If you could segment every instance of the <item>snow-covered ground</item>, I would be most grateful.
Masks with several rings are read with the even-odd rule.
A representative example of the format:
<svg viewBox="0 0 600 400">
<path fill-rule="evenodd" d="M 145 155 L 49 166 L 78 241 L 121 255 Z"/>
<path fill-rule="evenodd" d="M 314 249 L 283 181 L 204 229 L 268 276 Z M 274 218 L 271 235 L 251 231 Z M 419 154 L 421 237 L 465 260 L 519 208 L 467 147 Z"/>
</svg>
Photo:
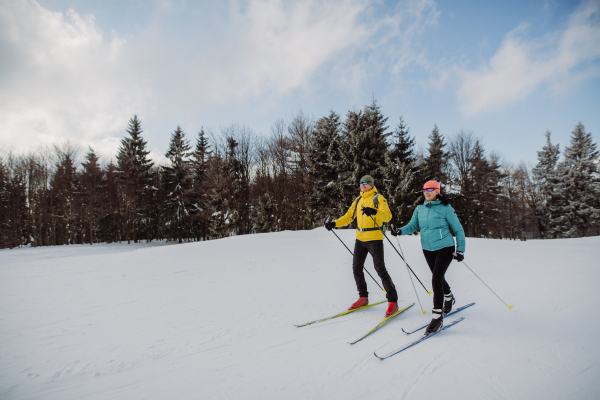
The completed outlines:
<svg viewBox="0 0 600 400">
<path fill-rule="evenodd" d="M 514 309 L 509 310 L 463 265 L 453 262 L 446 276 L 460 305 L 472 302 L 478 303 L 460 314 L 466 320 L 441 334 L 385 361 L 374 358 L 373 351 L 386 352 L 414 339 L 400 330 L 429 322 L 432 299 L 417 285 L 426 316 L 417 305 L 353 347 L 346 342 L 361 336 L 383 318 L 385 304 L 330 321 L 301 328 L 291 325 L 341 312 L 358 298 L 351 271 L 351 256 L 331 233 L 321 228 L 311 231 L 272 233 L 169 246 L 113 244 L 26 249 L 0 250 L 0 399 L 12 399 L 472 399 L 600 399 L 600 288 L 600 238 L 517 242 L 467 238 L 466 263 Z M 386 262 L 400 295 L 399 306 L 415 302 L 415 295 L 403 263 L 386 242 Z M 430 288 L 430 276 L 417 237 L 400 237 L 406 258 L 420 278 Z M 382 292 L 367 276 L 372 302 L 385 299 Z M 351 249 L 354 241 L 354 230 L 336 231 Z M 366 265 L 375 277 L 370 256 Z"/>
</svg>

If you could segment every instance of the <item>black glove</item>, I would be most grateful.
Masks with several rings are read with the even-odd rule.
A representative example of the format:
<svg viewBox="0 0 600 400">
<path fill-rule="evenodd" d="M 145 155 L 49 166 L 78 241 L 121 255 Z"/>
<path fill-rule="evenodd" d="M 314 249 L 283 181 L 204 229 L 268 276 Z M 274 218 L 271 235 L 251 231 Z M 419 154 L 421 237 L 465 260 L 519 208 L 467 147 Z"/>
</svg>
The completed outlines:
<svg viewBox="0 0 600 400">
<path fill-rule="evenodd" d="M 376 209 L 369 207 L 362 207 L 362 213 L 365 215 L 369 216 L 373 216 L 377 214 L 377 209 Z"/>
<path fill-rule="evenodd" d="M 459 262 L 463 261 L 464 259 L 464 252 L 460 251 L 458 251 L 454 253 L 454 257 L 453 258 Z"/>
<path fill-rule="evenodd" d="M 390 227 L 390 231 L 391 235 L 396 237 L 397 236 L 401 236 L 402 234 L 401 230 L 399 229 L 397 230 L 393 228 L 395 227 Z"/>
<path fill-rule="evenodd" d="M 327 230 L 330 231 L 334 228 L 336 227 L 336 225 L 335 221 L 328 221 L 330 222 L 326 222 L 325 225 L 324 225 Z"/>
</svg>

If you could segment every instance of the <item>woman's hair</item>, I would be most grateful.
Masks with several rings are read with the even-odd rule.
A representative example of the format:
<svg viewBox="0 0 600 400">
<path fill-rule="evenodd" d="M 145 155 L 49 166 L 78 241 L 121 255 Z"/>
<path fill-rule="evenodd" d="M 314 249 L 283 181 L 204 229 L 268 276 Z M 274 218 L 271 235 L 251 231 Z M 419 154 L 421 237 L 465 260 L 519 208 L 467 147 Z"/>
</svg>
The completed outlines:
<svg viewBox="0 0 600 400">
<path fill-rule="evenodd" d="M 446 197 L 440 193 L 440 194 L 437 195 L 436 199 L 439 199 L 442 203 L 445 206 L 449 205 L 449 201 L 447 197 Z"/>
</svg>

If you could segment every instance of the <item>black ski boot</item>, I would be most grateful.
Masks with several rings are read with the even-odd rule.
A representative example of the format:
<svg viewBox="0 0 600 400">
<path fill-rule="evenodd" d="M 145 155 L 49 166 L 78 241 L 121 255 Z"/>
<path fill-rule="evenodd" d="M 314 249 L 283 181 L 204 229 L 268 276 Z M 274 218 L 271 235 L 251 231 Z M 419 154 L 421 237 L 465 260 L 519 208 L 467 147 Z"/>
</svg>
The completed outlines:
<svg viewBox="0 0 600 400">
<path fill-rule="evenodd" d="M 442 310 L 438 309 L 433 309 L 432 311 L 433 317 L 429 325 L 426 329 L 425 334 L 426 336 L 432 333 L 434 333 L 441 329 L 443 326 Z"/>
<path fill-rule="evenodd" d="M 444 304 L 442 309 L 443 315 L 447 315 L 448 314 L 452 311 L 452 307 L 455 303 L 455 299 L 452 293 L 445 295 L 444 296 Z"/>
</svg>

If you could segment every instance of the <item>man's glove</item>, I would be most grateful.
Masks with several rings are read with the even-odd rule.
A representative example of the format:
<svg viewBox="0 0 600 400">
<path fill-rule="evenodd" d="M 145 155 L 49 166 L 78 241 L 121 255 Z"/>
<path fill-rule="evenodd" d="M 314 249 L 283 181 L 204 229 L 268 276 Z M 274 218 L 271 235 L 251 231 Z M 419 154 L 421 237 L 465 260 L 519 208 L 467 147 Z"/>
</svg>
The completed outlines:
<svg viewBox="0 0 600 400">
<path fill-rule="evenodd" d="M 453 258 L 459 262 L 463 261 L 464 259 L 464 252 L 460 251 L 456 251 Z"/>
<path fill-rule="evenodd" d="M 401 230 L 399 229 L 397 230 L 393 228 L 395 227 L 390 227 L 390 231 L 391 235 L 396 237 L 397 236 L 401 236 L 402 234 Z"/>
<path fill-rule="evenodd" d="M 327 230 L 330 231 L 334 228 L 336 227 L 336 225 L 335 221 L 328 221 L 330 222 L 326 222 L 325 225 L 324 225 Z"/>
<path fill-rule="evenodd" d="M 373 216 L 377 214 L 377 209 L 376 209 L 369 207 L 362 207 L 362 213 L 365 215 L 369 216 Z"/>
</svg>

